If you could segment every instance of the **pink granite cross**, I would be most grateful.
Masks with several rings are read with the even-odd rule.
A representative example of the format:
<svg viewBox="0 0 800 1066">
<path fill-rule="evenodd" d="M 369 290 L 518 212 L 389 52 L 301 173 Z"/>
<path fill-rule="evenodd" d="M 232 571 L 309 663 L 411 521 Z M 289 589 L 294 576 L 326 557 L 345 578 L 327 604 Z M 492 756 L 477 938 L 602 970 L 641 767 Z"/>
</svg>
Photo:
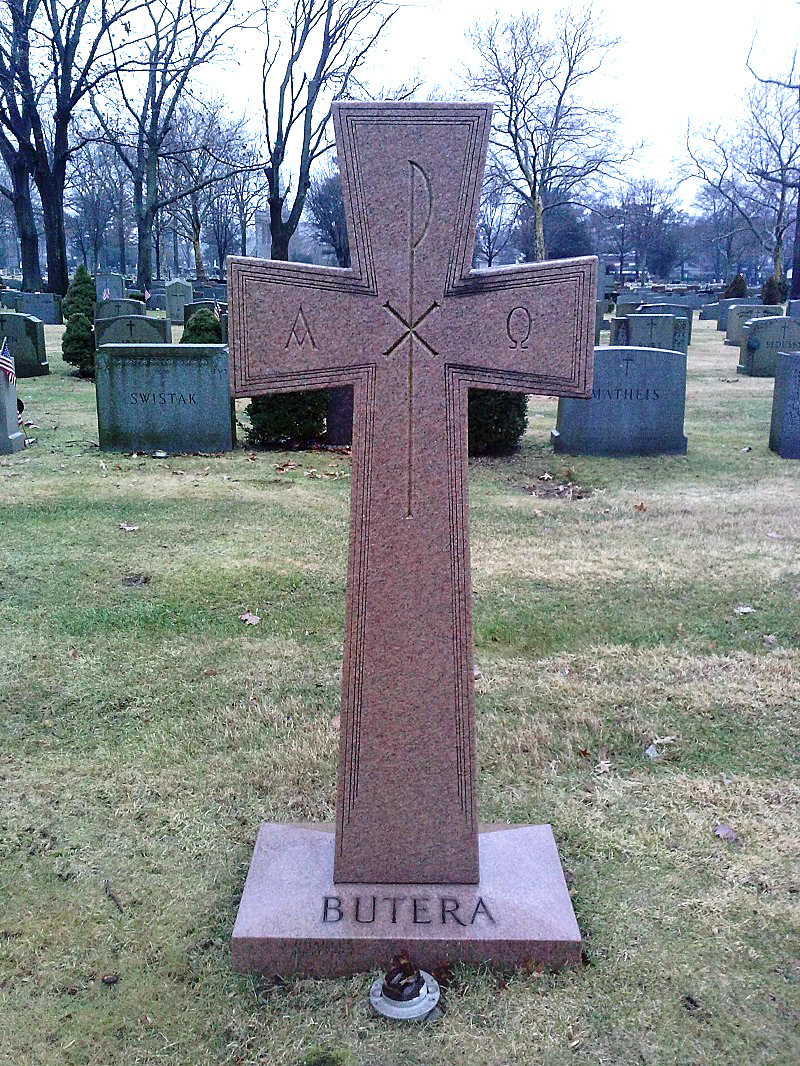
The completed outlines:
<svg viewBox="0 0 800 1066">
<path fill-rule="evenodd" d="M 232 391 L 237 397 L 348 385 L 354 386 L 354 444 L 334 882 L 468 884 L 479 880 L 471 599 L 467 483 L 467 395 L 469 387 L 580 397 L 590 392 L 597 260 L 589 258 L 472 272 L 474 232 L 492 111 L 486 104 L 338 104 L 333 110 L 353 264 L 350 270 L 244 258 L 228 260 Z"/>
</svg>

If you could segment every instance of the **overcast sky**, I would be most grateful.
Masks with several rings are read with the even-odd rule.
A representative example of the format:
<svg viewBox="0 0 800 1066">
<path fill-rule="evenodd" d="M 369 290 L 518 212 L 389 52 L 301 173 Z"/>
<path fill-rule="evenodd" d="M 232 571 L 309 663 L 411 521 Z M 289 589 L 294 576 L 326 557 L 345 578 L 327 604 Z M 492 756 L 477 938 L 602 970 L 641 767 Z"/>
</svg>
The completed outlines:
<svg viewBox="0 0 800 1066">
<path fill-rule="evenodd" d="M 648 141 L 636 167 L 641 174 L 668 181 L 675 175 L 674 161 L 683 162 L 687 119 L 697 126 L 736 120 L 737 100 L 752 81 L 745 64 L 748 52 L 755 37 L 755 64 L 760 73 L 779 76 L 787 72 L 800 32 L 800 5 L 794 0 L 680 0 L 658 3 L 639 0 L 608 0 L 603 21 L 604 32 L 621 38 L 609 61 L 590 84 L 596 105 L 616 109 L 623 121 L 623 135 L 628 142 Z M 419 72 L 428 84 L 457 99 L 460 72 L 472 53 L 464 32 L 478 20 L 485 21 L 496 11 L 500 16 L 539 10 L 545 20 L 565 5 L 548 0 L 537 6 L 515 0 L 498 0 L 488 3 L 475 0 L 429 0 L 404 5 L 391 23 L 375 55 L 370 81 L 377 86 L 398 84 Z M 247 62 L 248 110 L 254 118 L 261 110 L 258 48 L 253 48 Z"/>
</svg>

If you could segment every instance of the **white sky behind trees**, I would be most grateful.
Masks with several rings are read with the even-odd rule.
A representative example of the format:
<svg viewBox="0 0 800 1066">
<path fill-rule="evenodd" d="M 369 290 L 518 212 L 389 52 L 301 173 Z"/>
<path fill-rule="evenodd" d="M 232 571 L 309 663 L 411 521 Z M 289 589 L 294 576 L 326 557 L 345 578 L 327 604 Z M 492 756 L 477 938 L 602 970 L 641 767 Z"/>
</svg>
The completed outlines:
<svg viewBox="0 0 800 1066">
<path fill-rule="evenodd" d="M 628 171 L 632 178 L 644 176 L 667 182 L 676 180 L 678 168 L 686 162 L 685 144 L 687 120 L 696 128 L 719 124 L 734 127 L 740 109 L 739 100 L 753 80 L 745 64 L 754 38 L 753 65 L 762 76 L 786 77 L 800 36 L 800 5 L 794 0 L 675 0 L 648 3 L 640 0 L 606 0 L 602 32 L 621 39 L 601 71 L 587 84 L 597 106 L 612 108 L 620 115 L 622 139 L 627 143 L 648 142 Z M 538 10 L 543 20 L 551 20 L 565 3 L 547 0 L 538 5 L 522 0 L 435 0 L 403 4 L 379 42 L 362 76 L 374 87 L 392 87 L 419 75 L 426 90 L 434 90 L 443 98 L 459 99 L 461 75 L 473 56 L 465 31 L 477 21 Z M 203 76 L 226 95 L 236 113 L 245 112 L 252 125 L 262 122 L 261 63 L 263 47 L 256 33 L 240 37 L 236 64 Z M 692 204 L 693 186 L 681 192 L 686 206 Z M 574 0 L 570 7 L 583 7 L 581 0 Z M 598 1 L 593 5 L 598 13 L 604 6 Z"/>
</svg>

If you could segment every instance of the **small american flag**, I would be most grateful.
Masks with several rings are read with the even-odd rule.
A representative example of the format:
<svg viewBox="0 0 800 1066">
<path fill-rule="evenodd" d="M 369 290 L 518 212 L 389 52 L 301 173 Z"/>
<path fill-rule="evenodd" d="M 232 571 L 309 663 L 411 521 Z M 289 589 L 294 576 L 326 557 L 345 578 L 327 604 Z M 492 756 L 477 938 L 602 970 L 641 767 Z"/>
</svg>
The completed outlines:
<svg viewBox="0 0 800 1066">
<path fill-rule="evenodd" d="M 4 337 L 0 351 L 0 369 L 4 374 L 8 383 L 14 387 L 16 384 L 15 363 L 10 351 L 7 337 Z"/>
<path fill-rule="evenodd" d="M 215 300 L 214 309 L 213 313 L 218 320 L 219 320 L 221 316 L 221 308 L 218 302 Z"/>
<path fill-rule="evenodd" d="M 152 294 L 151 294 L 149 290 L 145 288 L 144 291 L 144 299 L 145 303 L 147 303 L 151 297 Z"/>
<path fill-rule="evenodd" d="M 104 302 L 110 299 L 110 291 L 108 287 L 106 287 L 103 292 L 102 298 Z"/>
</svg>

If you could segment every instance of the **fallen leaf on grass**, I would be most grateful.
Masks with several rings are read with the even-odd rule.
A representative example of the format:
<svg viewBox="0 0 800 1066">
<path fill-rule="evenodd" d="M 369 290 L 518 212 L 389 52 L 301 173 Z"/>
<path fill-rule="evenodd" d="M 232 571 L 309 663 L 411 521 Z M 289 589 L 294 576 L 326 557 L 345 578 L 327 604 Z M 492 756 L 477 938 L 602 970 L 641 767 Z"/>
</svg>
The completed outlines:
<svg viewBox="0 0 800 1066">
<path fill-rule="evenodd" d="M 136 525 L 125 522 L 118 524 L 121 531 L 127 532 L 131 532 L 138 531 L 140 527 Z"/>
<path fill-rule="evenodd" d="M 682 623 L 680 624 L 679 624 L 676 631 L 678 636 L 684 636 L 685 634 L 685 629 Z"/>
<path fill-rule="evenodd" d="M 274 464 L 274 469 L 280 473 L 299 468 L 300 464 L 292 460 L 288 460 L 280 464 Z"/>
<path fill-rule="evenodd" d="M 257 456 L 255 453 L 251 453 L 251 454 L 247 456 L 247 461 L 253 463 L 257 462 Z"/>
<path fill-rule="evenodd" d="M 739 604 L 734 609 L 734 613 L 738 615 L 745 615 L 750 614 L 755 612 L 755 608 L 749 605 L 745 605 Z"/>
<path fill-rule="evenodd" d="M 477 666 L 473 666 L 473 676 L 474 680 L 481 679 L 483 675 L 481 670 Z"/>
<path fill-rule="evenodd" d="M 172 468 L 171 473 L 176 476 L 185 476 L 185 471 L 181 469 L 173 469 Z"/>
<path fill-rule="evenodd" d="M 204 668 L 201 672 L 201 677 L 207 677 L 216 676 L 219 672 L 213 668 Z"/>
<path fill-rule="evenodd" d="M 634 505 L 634 510 L 640 513 L 646 512 L 646 506 L 644 502 L 640 501 Z"/>
<path fill-rule="evenodd" d="M 331 720 L 331 724 L 333 729 L 337 731 L 340 729 L 341 720 L 340 715 L 335 715 Z"/>
<path fill-rule="evenodd" d="M 143 587 L 150 583 L 151 579 L 149 575 L 141 573 L 127 574 L 121 579 L 121 584 L 126 587 Z"/>
<path fill-rule="evenodd" d="M 245 622 L 245 624 L 253 626 L 261 623 L 262 619 L 254 613 L 248 611 L 239 616 L 241 621 Z"/>
<path fill-rule="evenodd" d="M 776 532 L 769 532 L 765 535 L 769 538 L 774 539 L 780 539 L 780 534 Z"/>
<path fill-rule="evenodd" d="M 101 979 L 103 984 L 108 985 L 113 985 L 119 982 L 119 976 L 116 974 L 104 974 Z"/>
<path fill-rule="evenodd" d="M 75 648 L 70 648 L 68 654 L 69 659 L 76 661 L 80 661 L 80 656 L 78 652 Z"/>
<path fill-rule="evenodd" d="M 32 421 L 24 421 L 24 428 L 38 429 L 42 427 Z"/>
<path fill-rule="evenodd" d="M 774 646 L 777 640 L 777 636 L 773 634 L 769 634 L 764 636 L 763 643 L 765 647 L 770 647 Z"/>
<path fill-rule="evenodd" d="M 656 747 L 655 743 L 653 743 L 647 748 L 646 748 L 644 753 L 647 758 L 654 759 L 659 758 L 661 754 Z"/>
<path fill-rule="evenodd" d="M 611 761 L 607 759 L 600 759 L 596 766 L 593 769 L 593 774 L 602 775 L 610 772 L 611 768 Z"/>
<path fill-rule="evenodd" d="M 546 472 L 539 476 L 539 480 L 544 481 L 549 481 L 553 480 L 553 474 Z"/>
<path fill-rule="evenodd" d="M 749 446 L 742 448 L 739 450 L 743 453 L 749 452 L 753 449 Z"/>
<path fill-rule="evenodd" d="M 725 824 L 718 824 L 714 830 L 714 835 L 718 838 L 729 843 L 739 843 L 739 838 L 735 831 L 729 826 Z"/>
</svg>

